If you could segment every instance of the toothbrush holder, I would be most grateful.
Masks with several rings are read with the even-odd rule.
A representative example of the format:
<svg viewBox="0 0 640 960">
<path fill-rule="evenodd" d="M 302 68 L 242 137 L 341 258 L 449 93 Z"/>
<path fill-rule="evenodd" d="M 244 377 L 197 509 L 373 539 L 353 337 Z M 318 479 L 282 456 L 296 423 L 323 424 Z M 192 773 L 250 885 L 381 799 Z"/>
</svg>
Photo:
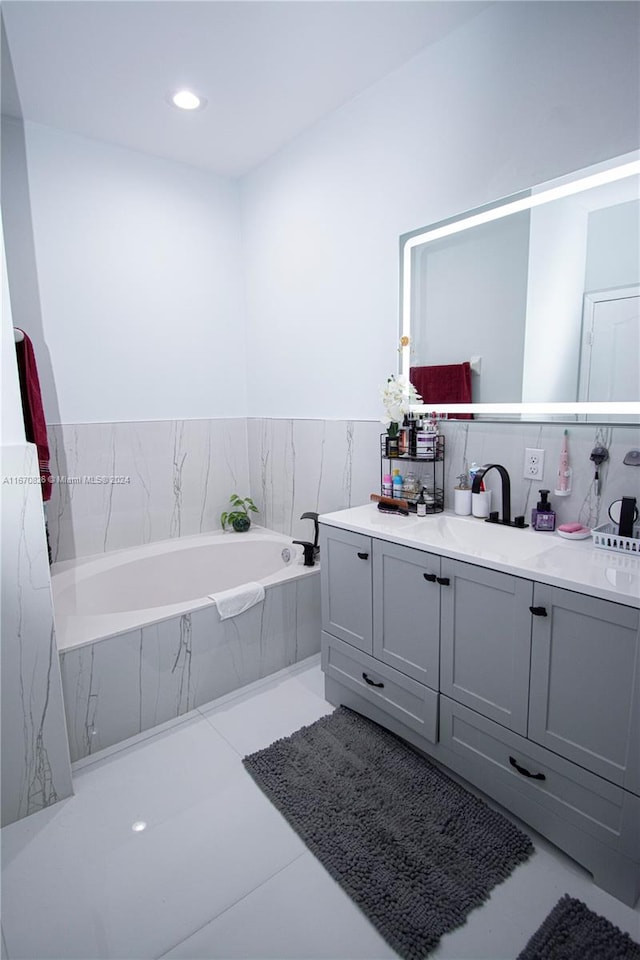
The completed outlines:
<svg viewBox="0 0 640 960">
<path fill-rule="evenodd" d="M 476 493 L 472 493 L 471 499 L 472 503 L 472 513 L 473 517 L 486 518 L 489 516 L 491 509 L 491 495 L 492 491 L 487 490 Z"/>
</svg>

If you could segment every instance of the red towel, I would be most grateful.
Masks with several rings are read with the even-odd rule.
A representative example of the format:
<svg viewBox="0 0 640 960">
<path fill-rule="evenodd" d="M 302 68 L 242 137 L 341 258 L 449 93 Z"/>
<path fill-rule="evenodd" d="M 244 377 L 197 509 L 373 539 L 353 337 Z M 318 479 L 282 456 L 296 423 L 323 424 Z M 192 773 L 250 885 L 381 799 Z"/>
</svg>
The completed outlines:
<svg viewBox="0 0 640 960">
<path fill-rule="evenodd" d="M 15 343 L 25 428 L 26 440 L 36 445 L 38 454 L 40 475 L 44 480 L 41 485 L 43 500 L 48 501 L 51 496 L 51 476 L 49 466 L 49 450 L 47 432 L 38 374 L 32 342 L 25 333 L 24 339 Z"/>
<path fill-rule="evenodd" d="M 410 380 L 423 399 L 424 403 L 437 409 L 437 403 L 472 403 L 471 369 L 469 361 L 458 364 L 410 367 Z M 473 414 L 456 414 L 456 419 L 472 419 Z"/>
</svg>

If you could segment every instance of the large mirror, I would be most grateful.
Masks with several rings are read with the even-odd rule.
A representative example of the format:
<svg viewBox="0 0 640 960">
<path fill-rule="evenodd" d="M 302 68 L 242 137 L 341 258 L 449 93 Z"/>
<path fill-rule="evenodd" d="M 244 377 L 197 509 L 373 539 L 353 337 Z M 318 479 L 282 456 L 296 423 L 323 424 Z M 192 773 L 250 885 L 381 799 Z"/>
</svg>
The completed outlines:
<svg viewBox="0 0 640 960">
<path fill-rule="evenodd" d="M 635 152 L 400 237 L 401 275 L 401 372 L 415 383 L 425 402 L 419 409 L 443 410 L 451 417 L 475 415 L 491 419 L 640 421 L 640 155 Z"/>
</svg>

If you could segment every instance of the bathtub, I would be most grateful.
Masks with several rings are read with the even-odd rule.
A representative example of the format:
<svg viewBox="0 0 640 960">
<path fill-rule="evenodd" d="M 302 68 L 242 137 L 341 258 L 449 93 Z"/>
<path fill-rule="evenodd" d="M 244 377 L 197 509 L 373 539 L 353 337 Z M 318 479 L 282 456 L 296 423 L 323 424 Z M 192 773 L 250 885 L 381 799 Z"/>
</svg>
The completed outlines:
<svg viewBox="0 0 640 960">
<path fill-rule="evenodd" d="M 288 537 L 257 527 L 247 533 L 212 533 L 150 544 L 52 565 L 52 593 L 71 757 L 74 761 L 163 723 L 244 685 L 320 651 L 320 599 L 319 566 L 303 567 L 301 550 Z M 236 617 L 224 621 L 219 618 L 213 594 L 256 580 L 265 586 L 265 599 Z"/>
<path fill-rule="evenodd" d="M 294 546 L 290 538 L 260 528 L 253 533 L 214 533 L 156 542 L 139 547 L 120 550 L 85 559 L 54 564 L 51 569 L 58 650 L 63 650 L 215 604 L 211 595 L 251 581 L 259 581 L 266 587 L 311 573 L 317 569 L 302 566 L 301 548 Z"/>
</svg>

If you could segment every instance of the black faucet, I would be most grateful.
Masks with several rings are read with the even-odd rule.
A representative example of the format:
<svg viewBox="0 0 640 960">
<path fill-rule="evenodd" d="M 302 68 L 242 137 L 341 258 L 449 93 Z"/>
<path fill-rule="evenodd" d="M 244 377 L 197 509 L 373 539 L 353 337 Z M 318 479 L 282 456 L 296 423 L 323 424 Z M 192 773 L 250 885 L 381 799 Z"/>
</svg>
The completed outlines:
<svg viewBox="0 0 640 960">
<path fill-rule="evenodd" d="M 319 516 L 317 512 L 306 512 L 301 515 L 300 519 L 311 519 L 314 523 L 314 539 L 313 543 L 314 553 L 314 557 L 317 558 L 320 552 L 319 543 Z"/>
<path fill-rule="evenodd" d="M 301 515 L 300 519 L 312 519 L 314 522 L 314 539 L 313 543 L 305 541 L 294 540 L 293 543 L 298 544 L 303 546 L 304 554 L 304 566 L 313 566 L 320 552 L 319 541 L 319 516 L 317 512 L 306 512 Z"/>
<path fill-rule="evenodd" d="M 487 472 L 495 468 L 499 473 L 501 477 L 502 491 L 502 518 L 499 517 L 498 511 L 492 511 L 489 515 L 485 522 L 496 523 L 520 528 L 524 528 L 528 526 L 523 515 L 515 517 L 512 521 L 510 515 L 511 511 L 510 492 L 510 480 L 509 475 L 505 467 L 499 464 L 485 464 L 475 474 L 472 486 L 472 493 L 479 493 L 482 481 Z"/>
<path fill-rule="evenodd" d="M 310 542 L 294 540 L 293 543 L 303 546 L 304 556 L 304 566 L 315 566 L 315 561 L 314 544 Z"/>
</svg>

